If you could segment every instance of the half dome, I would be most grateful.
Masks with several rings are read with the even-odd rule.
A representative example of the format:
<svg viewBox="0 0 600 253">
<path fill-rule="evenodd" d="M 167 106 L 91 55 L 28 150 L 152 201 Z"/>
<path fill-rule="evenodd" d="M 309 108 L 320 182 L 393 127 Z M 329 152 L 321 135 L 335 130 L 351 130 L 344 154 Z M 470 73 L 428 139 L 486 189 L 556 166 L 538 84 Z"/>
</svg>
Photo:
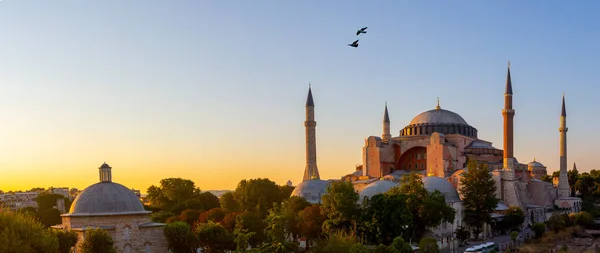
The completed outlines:
<svg viewBox="0 0 600 253">
<path fill-rule="evenodd" d="M 301 183 L 292 191 L 291 196 L 297 196 L 306 199 L 309 203 L 314 204 L 321 203 L 321 197 L 326 193 L 329 182 L 323 180 L 317 179 L 312 179 L 310 180 L 306 180 Z"/>
<path fill-rule="evenodd" d="M 378 180 L 366 186 L 359 194 L 359 202 L 363 200 L 365 199 L 363 198 L 370 198 L 378 194 L 384 193 L 388 191 L 394 187 L 398 186 L 401 184 L 386 180 Z"/>
<path fill-rule="evenodd" d="M 428 177 L 424 177 L 423 180 L 424 187 L 430 192 L 434 192 L 436 190 L 440 191 L 445 197 L 446 202 L 459 202 L 461 201 L 457 191 L 450 182 L 440 177 L 430 176 Z"/>
</svg>

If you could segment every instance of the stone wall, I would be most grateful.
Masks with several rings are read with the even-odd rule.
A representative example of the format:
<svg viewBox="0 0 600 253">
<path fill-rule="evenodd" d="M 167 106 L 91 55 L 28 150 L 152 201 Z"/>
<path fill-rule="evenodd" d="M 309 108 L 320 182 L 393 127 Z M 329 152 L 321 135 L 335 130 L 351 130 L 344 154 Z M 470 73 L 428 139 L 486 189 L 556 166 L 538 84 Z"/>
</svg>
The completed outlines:
<svg viewBox="0 0 600 253">
<path fill-rule="evenodd" d="M 133 215 L 120 215 L 98 216 L 63 216 L 63 226 L 67 229 L 89 226 L 95 227 L 100 226 L 115 226 L 114 230 L 108 230 L 109 234 L 113 237 L 114 245 L 118 252 L 144 253 L 147 252 L 167 252 L 167 247 L 166 240 L 163 233 L 163 227 L 137 227 L 139 225 L 150 221 L 150 214 L 135 214 Z M 77 247 L 79 247 L 84 240 L 79 240 Z M 80 239 L 84 238 L 83 232 Z"/>
</svg>

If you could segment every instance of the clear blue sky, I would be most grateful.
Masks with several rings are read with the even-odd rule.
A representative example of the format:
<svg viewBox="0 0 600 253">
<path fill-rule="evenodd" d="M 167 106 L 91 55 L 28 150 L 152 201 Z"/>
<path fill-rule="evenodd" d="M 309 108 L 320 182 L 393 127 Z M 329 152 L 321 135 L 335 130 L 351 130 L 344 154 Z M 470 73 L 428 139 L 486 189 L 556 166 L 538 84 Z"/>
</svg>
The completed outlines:
<svg viewBox="0 0 600 253">
<path fill-rule="evenodd" d="M 202 189 L 231 189 L 243 178 L 268 177 L 279 183 L 300 182 L 304 165 L 304 107 L 308 83 L 312 83 L 316 107 L 318 164 L 323 178 L 338 178 L 354 170 L 354 165 L 361 162 L 361 148 L 368 135 L 380 135 L 384 101 L 388 102 L 394 135 L 420 112 L 434 108 L 438 96 L 442 107 L 458 113 L 479 130 L 479 137 L 502 148 L 502 109 L 507 60 L 511 61 L 516 116 L 515 154 L 520 162 L 529 162 L 535 157 L 553 171 L 558 167 L 558 121 L 562 91 L 566 92 L 569 133 L 569 168 L 575 161 L 581 171 L 597 168 L 599 112 L 598 60 L 600 56 L 600 1 L 169 1 L 44 1 L 2 0 L 0 8 L 0 189 L 23 189 L 38 186 L 66 186 L 82 188 L 97 181 L 97 168 L 104 160 L 113 166 L 115 181 L 143 190 L 167 176 L 193 179 Z M 369 26 L 357 49 L 345 46 L 355 40 L 356 28 Z"/>
</svg>

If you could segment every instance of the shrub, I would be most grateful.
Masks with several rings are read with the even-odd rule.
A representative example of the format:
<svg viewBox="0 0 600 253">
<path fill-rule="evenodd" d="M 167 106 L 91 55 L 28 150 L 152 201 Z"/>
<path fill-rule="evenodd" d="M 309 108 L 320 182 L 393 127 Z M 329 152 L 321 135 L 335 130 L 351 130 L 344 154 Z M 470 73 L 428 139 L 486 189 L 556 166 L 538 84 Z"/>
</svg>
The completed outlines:
<svg viewBox="0 0 600 253">
<path fill-rule="evenodd" d="M 514 231 L 510 233 L 510 235 L 511 241 L 515 242 L 518 236 L 518 232 Z"/>
<path fill-rule="evenodd" d="M 87 229 L 85 232 L 85 238 L 81 246 L 81 253 L 112 253 L 116 252 L 114 246 L 114 242 L 112 238 L 107 231 L 99 228 L 95 229 Z"/>
<path fill-rule="evenodd" d="M 425 237 L 421 239 L 419 243 L 419 252 L 422 253 L 437 253 L 439 252 L 439 248 L 436 239 L 429 237 Z"/>
<path fill-rule="evenodd" d="M 578 213 L 569 215 L 570 220 L 572 224 L 578 225 L 583 227 L 587 227 L 593 224 L 594 222 L 594 218 L 590 213 L 586 212 L 580 212 Z"/>
<path fill-rule="evenodd" d="M 53 236 L 34 218 L 23 214 L 8 212 L 0 209 L 0 237 L 0 249 L 4 252 L 26 252 L 53 253 L 58 251 L 59 244 L 57 238 Z"/>
<path fill-rule="evenodd" d="M 534 230 L 535 236 L 538 239 L 542 237 L 546 230 L 546 225 L 543 223 L 535 223 L 532 227 L 533 232 Z"/>
</svg>

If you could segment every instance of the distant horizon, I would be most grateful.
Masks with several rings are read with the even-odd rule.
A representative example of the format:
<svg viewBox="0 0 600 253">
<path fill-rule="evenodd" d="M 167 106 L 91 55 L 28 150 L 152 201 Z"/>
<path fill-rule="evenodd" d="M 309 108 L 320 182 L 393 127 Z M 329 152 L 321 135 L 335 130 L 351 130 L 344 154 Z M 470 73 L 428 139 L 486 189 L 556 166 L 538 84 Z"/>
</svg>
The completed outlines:
<svg viewBox="0 0 600 253">
<path fill-rule="evenodd" d="M 387 101 L 393 137 L 419 113 L 435 108 L 439 96 L 441 107 L 457 113 L 478 130 L 478 137 L 501 149 L 503 95 L 507 64 L 510 59 L 515 111 L 514 156 L 525 165 L 535 158 L 553 172 L 559 167 L 559 120 L 562 92 L 566 93 L 568 137 L 568 170 L 576 163 L 580 173 L 600 168 L 593 155 L 599 151 L 600 136 L 595 135 L 600 105 L 597 71 L 600 18 L 594 10 L 600 9 L 600 1 L 583 1 L 575 3 L 542 1 L 462 2 L 391 1 L 385 2 L 321 2 L 239 1 L 229 2 L 184 0 L 174 3 L 152 0 L 141 3 L 113 0 L 98 2 L 76 1 L 0 1 L 0 28 L 3 32 L 0 52 L 0 84 L 0 189 L 5 191 L 29 189 L 46 185 L 62 185 L 82 189 L 99 181 L 97 168 L 105 161 L 113 167 L 113 181 L 143 191 L 165 178 L 177 177 L 193 180 L 200 189 L 234 189 L 241 179 L 268 178 L 280 185 L 301 183 L 305 162 L 304 107 L 310 82 L 315 102 L 317 165 L 322 179 L 337 179 L 355 171 L 355 164 L 362 164 L 362 147 L 367 136 L 381 136 L 383 109 Z M 356 35 L 356 30 L 368 26 L 367 34 Z M 360 38 L 357 49 L 347 45 Z"/>
</svg>

